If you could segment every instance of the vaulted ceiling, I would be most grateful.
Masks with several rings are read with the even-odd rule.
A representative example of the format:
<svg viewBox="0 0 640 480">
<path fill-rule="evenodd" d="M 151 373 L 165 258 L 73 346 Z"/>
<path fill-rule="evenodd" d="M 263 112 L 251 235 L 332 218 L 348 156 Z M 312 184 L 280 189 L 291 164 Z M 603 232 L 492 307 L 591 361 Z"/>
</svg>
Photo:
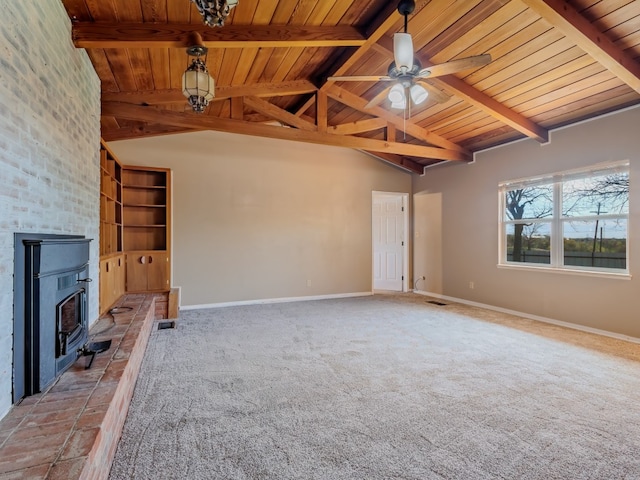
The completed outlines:
<svg viewBox="0 0 640 480">
<path fill-rule="evenodd" d="M 422 173 L 423 167 L 444 161 L 469 161 L 474 151 L 526 136 L 545 143 L 549 129 L 640 103 L 640 1 L 632 0 L 418 0 L 407 24 L 417 56 L 423 67 L 487 53 L 493 58 L 489 64 L 429 80 L 430 97 L 425 103 L 405 111 L 393 109 L 381 93 L 389 82 L 346 82 L 327 79 L 339 75 L 385 75 L 393 57 L 393 34 L 405 28 L 395 0 L 240 0 L 223 27 L 208 27 L 190 0 L 62 0 L 72 21 L 74 45 L 86 49 L 102 82 L 102 137 L 107 141 L 208 129 L 361 149 L 412 172 Z M 207 66 L 216 83 L 215 97 L 203 114 L 193 113 L 181 91 L 181 77 L 188 64 L 186 49 L 197 31 L 208 48 Z"/>
</svg>

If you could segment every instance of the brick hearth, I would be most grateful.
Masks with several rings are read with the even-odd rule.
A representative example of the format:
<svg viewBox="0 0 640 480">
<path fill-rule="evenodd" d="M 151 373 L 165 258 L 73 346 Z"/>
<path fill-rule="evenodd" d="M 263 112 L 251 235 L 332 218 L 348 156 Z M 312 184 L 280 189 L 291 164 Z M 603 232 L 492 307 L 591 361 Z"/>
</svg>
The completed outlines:
<svg viewBox="0 0 640 480">
<path fill-rule="evenodd" d="M 29 479 L 103 479 L 107 477 L 123 425 L 154 320 L 165 316 L 159 312 L 166 311 L 166 295 L 124 295 L 116 305 L 132 309 L 128 311 L 101 317 L 90 330 L 90 341 L 113 340 L 109 350 L 96 356 L 90 369 L 84 369 L 89 357 L 81 358 L 52 385 L 46 392 L 29 397 L 13 408 L 0 423 L 0 480 Z M 156 308 L 160 314 L 156 316 Z"/>
</svg>

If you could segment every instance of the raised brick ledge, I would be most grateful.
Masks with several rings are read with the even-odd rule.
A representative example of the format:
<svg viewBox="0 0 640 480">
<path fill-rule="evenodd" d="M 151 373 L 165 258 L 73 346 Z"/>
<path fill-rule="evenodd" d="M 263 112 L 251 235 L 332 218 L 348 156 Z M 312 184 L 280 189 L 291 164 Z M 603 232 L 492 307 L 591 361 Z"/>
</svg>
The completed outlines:
<svg viewBox="0 0 640 480">
<path fill-rule="evenodd" d="M 86 479 L 94 480 L 107 478 L 124 423 L 155 317 L 155 294 L 128 294 L 120 299 L 116 306 L 131 307 L 130 311 L 101 317 L 90 330 L 90 341 L 113 340 L 109 350 L 96 356 L 91 368 L 86 370 L 85 365 L 89 357 L 81 358 L 54 383 L 46 392 L 29 397 L 13 408 L 0 422 L 0 480 L 37 479 L 57 480 Z"/>
</svg>

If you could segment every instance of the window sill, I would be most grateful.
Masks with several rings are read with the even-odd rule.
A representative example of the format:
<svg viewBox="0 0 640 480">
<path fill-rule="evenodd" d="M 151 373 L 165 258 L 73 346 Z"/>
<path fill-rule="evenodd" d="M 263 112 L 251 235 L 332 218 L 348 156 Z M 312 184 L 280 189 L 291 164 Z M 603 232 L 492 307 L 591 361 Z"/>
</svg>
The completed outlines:
<svg viewBox="0 0 640 480">
<path fill-rule="evenodd" d="M 526 264 L 499 264 L 496 266 L 500 269 L 515 270 L 521 270 L 541 272 L 558 274 L 584 276 L 602 278 L 625 280 L 631 280 L 632 276 L 629 272 L 616 272 L 604 271 L 586 270 L 578 269 L 560 268 L 548 266 L 534 266 Z"/>
</svg>

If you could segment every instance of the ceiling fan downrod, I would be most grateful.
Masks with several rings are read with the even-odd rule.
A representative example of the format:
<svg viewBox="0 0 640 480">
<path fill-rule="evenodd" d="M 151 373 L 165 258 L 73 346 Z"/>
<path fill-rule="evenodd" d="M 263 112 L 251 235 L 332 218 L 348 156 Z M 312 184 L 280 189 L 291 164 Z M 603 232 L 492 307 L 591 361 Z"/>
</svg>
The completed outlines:
<svg viewBox="0 0 640 480">
<path fill-rule="evenodd" d="M 397 9 L 400 14 L 404 16 L 404 33 L 407 33 L 408 29 L 408 16 L 414 11 L 415 7 L 415 0 L 400 0 L 399 4 Z"/>
</svg>

